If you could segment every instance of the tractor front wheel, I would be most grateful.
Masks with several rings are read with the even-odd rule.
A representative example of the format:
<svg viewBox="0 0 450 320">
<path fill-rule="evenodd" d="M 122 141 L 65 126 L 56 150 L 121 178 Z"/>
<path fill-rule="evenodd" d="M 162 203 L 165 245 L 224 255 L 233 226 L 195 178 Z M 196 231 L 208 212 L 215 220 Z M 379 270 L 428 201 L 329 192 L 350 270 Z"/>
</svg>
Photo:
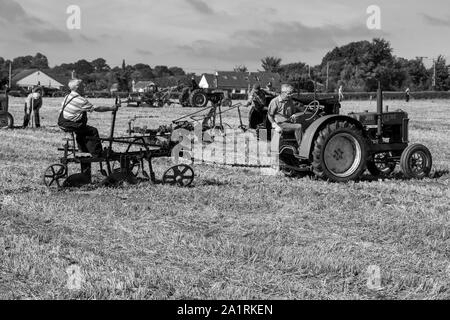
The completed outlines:
<svg viewBox="0 0 450 320">
<path fill-rule="evenodd" d="M 9 113 L 7 113 L 4 115 L 4 119 L 0 119 L 0 128 L 7 128 L 12 129 L 14 125 L 14 120 L 13 116 Z"/>
<path fill-rule="evenodd" d="M 420 144 L 413 144 L 404 150 L 402 154 L 400 164 L 402 172 L 406 178 L 411 179 L 423 179 L 429 176 L 432 168 L 432 157 L 431 153 L 428 148 Z"/>
<path fill-rule="evenodd" d="M 346 121 L 338 121 L 327 125 L 319 134 L 316 140 L 313 152 L 313 171 L 316 176 L 322 179 L 337 182 L 345 182 L 357 179 L 365 172 L 367 156 L 367 147 L 361 131 L 354 125 Z"/>
</svg>

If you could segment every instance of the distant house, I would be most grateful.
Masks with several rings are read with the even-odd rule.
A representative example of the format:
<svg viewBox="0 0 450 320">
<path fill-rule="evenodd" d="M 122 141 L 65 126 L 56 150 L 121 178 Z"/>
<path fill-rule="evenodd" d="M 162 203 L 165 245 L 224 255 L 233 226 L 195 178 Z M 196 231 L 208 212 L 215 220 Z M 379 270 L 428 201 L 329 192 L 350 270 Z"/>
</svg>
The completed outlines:
<svg viewBox="0 0 450 320">
<path fill-rule="evenodd" d="M 200 81 L 199 82 L 199 87 L 202 88 L 206 89 L 211 88 L 216 88 L 216 82 L 215 84 L 216 76 L 213 74 L 203 74 Z"/>
<path fill-rule="evenodd" d="M 114 85 L 113 83 L 110 89 L 111 94 L 115 93 L 119 91 L 119 85 L 118 83 L 114 83 Z"/>
<path fill-rule="evenodd" d="M 247 94 L 254 84 L 260 84 L 263 88 L 270 82 L 271 82 L 275 90 L 280 90 L 281 86 L 281 77 L 278 73 L 260 72 L 246 72 L 220 71 L 215 74 L 217 75 L 209 74 L 204 74 L 200 82 L 200 87 L 205 88 L 217 88 L 234 93 Z"/>
<path fill-rule="evenodd" d="M 28 89 L 32 88 L 39 85 L 47 89 L 60 90 L 64 88 L 68 83 L 68 79 L 64 79 L 60 76 L 54 75 L 51 71 L 47 70 L 31 69 L 27 69 L 29 70 L 24 70 L 15 75 L 12 79 L 12 85 L 18 87 Z"/>
<path fill-rule="evenodd" d="M 150 86 L 156 84 L 152 81 L 139 81 L 135 83 L 133 87 L 133 92 L 138 92 L 140 93 L 147 92 Z"/>
</svg>

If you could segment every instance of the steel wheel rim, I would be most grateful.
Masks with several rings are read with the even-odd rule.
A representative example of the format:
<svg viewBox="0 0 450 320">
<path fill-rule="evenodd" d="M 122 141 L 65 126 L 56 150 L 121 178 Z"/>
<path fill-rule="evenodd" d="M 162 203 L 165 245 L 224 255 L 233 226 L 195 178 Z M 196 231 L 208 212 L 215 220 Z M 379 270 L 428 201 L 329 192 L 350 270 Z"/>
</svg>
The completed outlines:
<svg viewBox="0 0 450 320">
<path fill-rule="evenodd" d="M 395 167 L 395 162 L 387 162 L 386 160 L 389 156 L 393 156 L 389 153 L 379 153 L 381 154 L 376 154 L 374 157 L 374 163 L 376 168 L 382 173 L 388 174 L 389 173 L 393 171 L 392 167 L 396 168 Z"/>
<path fill-rule="evenodd" d="M 421 175 L 425 173 L 425 170 L 427 166 L 428 160 L 427 162 L 427 157 L 425 153 L 421 151 L 415 151 L 411 156 L 408 162 L 409 162 L 409 166 L 411 170 L 411 172 L 417 175 Z"/>
<path fill-rule="evenodd" d="M 61 185 L 60 180 L 64 178 L 66 174 L 66 167 L 58 164 L 59 165 L 53 165 L 48 168 L 45 172 L 44 177 L 44 184 L 49 188 L 55 187 L 54 186 L 55 182 L 57 187 L 57 189 L 61 188 Z"/>
<path fill-rule="evenodd" d="M 339 133 L 330 139 L 325 147 L 324 154 L 324 160 L 326 168 L 334 175 L 340 178 L 345 178 L 355 173 L 361 164 L 362 153 L 362 149 L 360 144 L 356 138 L 350 134 L 346 133 Z"/>
<path fill-rule="evenodd" d="M 184 187 L 191 185 L 194 179 L 194 172 L 192 168 L 186 165 L 179 165 L 171 168 L 167 170 L 163 177 L 163 183 L 165 184 L 174 185 L 178 185 Z"/>
</svg>

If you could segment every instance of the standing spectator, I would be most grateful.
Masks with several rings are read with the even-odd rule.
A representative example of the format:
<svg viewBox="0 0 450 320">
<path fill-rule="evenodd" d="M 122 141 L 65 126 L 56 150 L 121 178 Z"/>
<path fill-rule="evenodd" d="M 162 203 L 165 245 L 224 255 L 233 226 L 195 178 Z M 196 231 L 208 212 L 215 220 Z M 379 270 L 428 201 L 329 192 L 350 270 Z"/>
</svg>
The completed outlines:
<svg viewBox="0 0 450 320">
<path fill-rule="evenodd" d="M 256 129 L 258 125 L 264 122 L 265 116 L 265 111 L 267 111 L 266 98 L 265 92 L 264 92 L 259 84 L 255 84 L 252 91 L 250 92 L 248 100 L 244 107 L 251 107 L 249 114 L 249 127 L 252 129 Z"/>
<path fill-rule="evenodd" d="M 24 110 L 25 115 L 24 116 L 23 128 L 27 128 L 31 119 L 31 114 L 34 113 L 34 119 L 33 117 L 34 124 L 36 128 L 40 128 L 40 118 L 39 111 L 42 106 L 43 102 L 42 95 L 43 97 L 43 91 L 42 87 L 38 86 L 33 89 L 26 99 Z"/>
<path fill-rule="evenodd" d="M 340 85 L 339 90 L 339 102 L 343 101 L 345 97 L 344 96 L 343 91 L 343 87 L 344 86 Z"/>
<path fill-rule="evenodd" d="M 410 88 L 408 87 L 405 91 L 405 97 L 407 104 L 410 100 Z"/>
<path fill-rule="evenodd" d="M 265 89 L 263 89 L 266 93 L 273 96 L 277 96 L 278 95 L 276 91 L 274 90 L 272 82 L 268 82 L 268 83 Z"/>
</svg>

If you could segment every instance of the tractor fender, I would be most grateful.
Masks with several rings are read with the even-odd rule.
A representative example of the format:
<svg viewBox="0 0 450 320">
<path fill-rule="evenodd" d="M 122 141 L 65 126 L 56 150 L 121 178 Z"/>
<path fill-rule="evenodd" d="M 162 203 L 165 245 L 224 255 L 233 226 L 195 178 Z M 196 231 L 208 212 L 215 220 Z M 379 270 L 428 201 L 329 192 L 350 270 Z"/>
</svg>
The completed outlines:
<svg viewBox="0 0 450 320">
<path fill-rule="evenodd" d="M 331 115 L 322 117 L 317 120 L 312 124 L 309 127 L 305 132 L 303 136 L 302 141 L 300 148 L 299 153 L 300 158 L 305 159 L 310 159 L 311 152 L 314 147 L 315 138 L 323 128 L 324 128 L 330 123 L 336 121 L 345 121 L 349 122 L 353 124 L 362 130 L 364 129 L 363 125 L 355 119 L 345 115 Z"/>
</svg>

